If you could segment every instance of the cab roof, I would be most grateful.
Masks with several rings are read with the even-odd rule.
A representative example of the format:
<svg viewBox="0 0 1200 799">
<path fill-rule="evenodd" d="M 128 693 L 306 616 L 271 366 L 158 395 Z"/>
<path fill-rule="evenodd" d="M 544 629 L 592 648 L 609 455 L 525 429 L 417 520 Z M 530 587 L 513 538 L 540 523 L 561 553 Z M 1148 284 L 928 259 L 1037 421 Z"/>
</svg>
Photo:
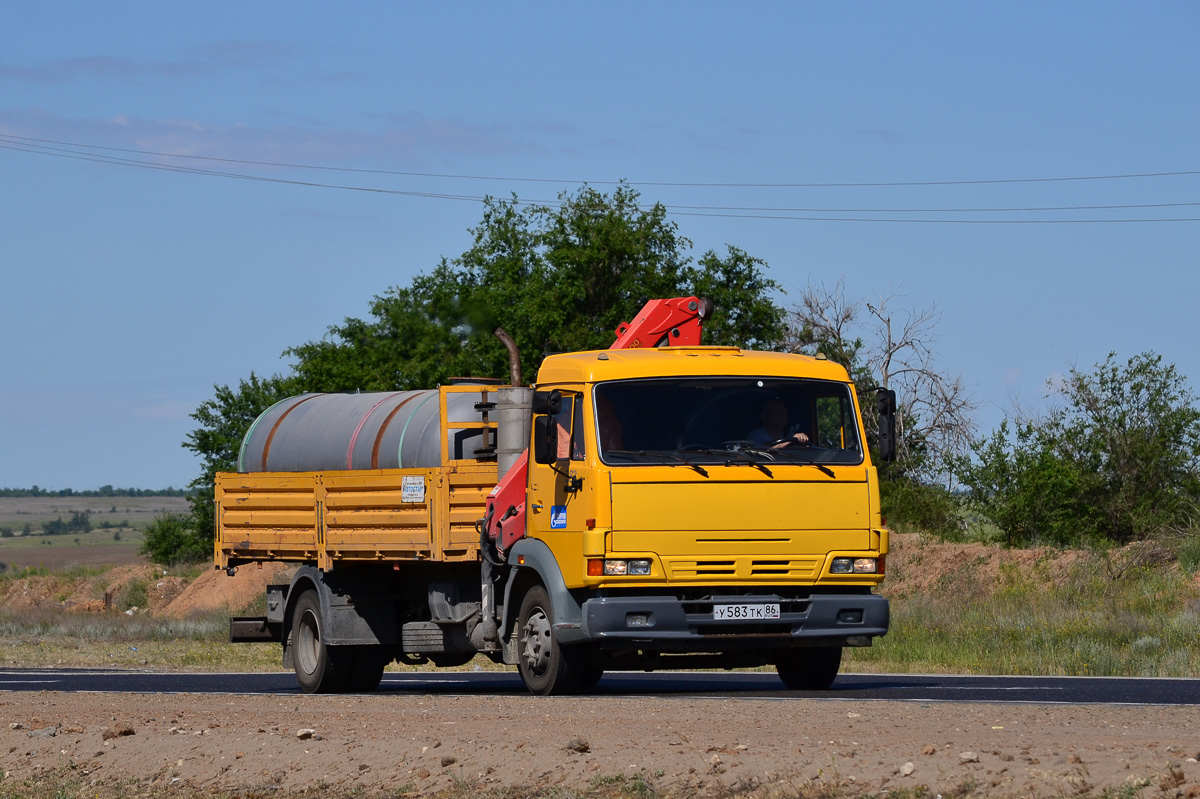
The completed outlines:
<svg viewBox="0 0 1200 799">
<path fill-rule="evenodd" d="M 794 354 L 745 350 L 734 347 L 687 346 L 647 349 L 597 350 L 548 356 L 543 362 L 537 376 L 537 385 L 605 381 L 636 378 L 690 376 L 765 376 L 807 378 L 849 382 L 848 374 L 842 366 L 826 359 Z"/>
</svg>

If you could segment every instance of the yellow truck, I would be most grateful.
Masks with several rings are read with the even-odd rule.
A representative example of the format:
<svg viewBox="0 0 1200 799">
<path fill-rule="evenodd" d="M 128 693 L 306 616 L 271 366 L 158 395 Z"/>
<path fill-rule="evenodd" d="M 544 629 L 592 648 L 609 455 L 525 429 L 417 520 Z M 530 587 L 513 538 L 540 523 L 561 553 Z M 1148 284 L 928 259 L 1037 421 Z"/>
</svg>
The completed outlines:
<svg viewBox="0 0 1200 799">
<path fill-rule="evenodd" d="M 266 616 L 231 620 L 231 641 L 277 641 L 306 692 L 374 691 L 391 660 L 451 666 L 481 655 L 516 667 L 531 693 L 555 694 L 587 689 L 607 671 L 774 666 L 786 687 L 799 690 L 827 689 L 837 676 L 843 647 L 867 646 L 888 630 L 888 601 L 872 591 L 882 582 L 889 535 L 881 519 L 877 473 L 870 459 L 856 394 L 844 368 L 822 358 L 695 345 L 700 333 L 668 315 L 664 344 L 547 356 L 532 388 L 465 382 L 426 391 L 302 395 L 266 410 L 244 438 L 238 472 L 217 475 L 216 567 L 229 570 L 260 560 L 301 563 L 290 584 L 269 586 Z M 877 394 L 882 457 L 892 450 L 894 395 Z"/>
</svg>

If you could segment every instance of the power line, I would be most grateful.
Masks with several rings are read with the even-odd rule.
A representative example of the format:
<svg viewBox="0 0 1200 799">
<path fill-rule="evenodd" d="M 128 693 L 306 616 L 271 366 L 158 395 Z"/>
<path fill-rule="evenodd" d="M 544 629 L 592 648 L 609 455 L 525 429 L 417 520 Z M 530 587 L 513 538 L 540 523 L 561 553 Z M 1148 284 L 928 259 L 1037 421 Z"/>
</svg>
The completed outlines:
<svg viewBox="0 0 1200 799">
<path fill-rule="evenodd" d="M 854 222 L 922 224 L 1084 224 L 1170 222 L 1197 222 L 1200 218 L 992 219 L 899 218 L 891 217 L 836 217 L 827 215 L 837 213 L 878 214 L 885 213 L 973 213 L 1040 212 L 1082 210 L 1124 210 L 1199 206 L 1199 202 L 1177 203 L 993 208 L 893 209 L 782 208 L 723 206 L 663 205 L 668 212 L 677 216 L 817 222 Z M 0 149 L 128 167 L 258 182 L 431 199 L 484 202 L 487 196 L 453 194 L 337 184 L 206 169 L 181 165 L 156 163 L 92 152 L 87 149 L 157 155 L 146 151 L 62 143 L 62 147 L 49 146 L 53 141 L 0 134 Z M 539 202 L 513 199 L 516 204 L 525 206 L 536 205 L 561 206 L 561 201 Z M 796 216 L 795 213 L 827 214 L 822 216 Z M 63 149 L 63 147 L 84 147 L 83 151 Z M 205 158 L 212 161 L 232 161 L 232 159 Z M 263 165 L 267 162 L 238 162 Z"/>
<path fill-rule="evenodd" d="M 671 212 L 677 216 L 746 219 L 801 221 L 810 222 L 846 222 L 879 223 L 991 225 L 1032 224 L 1103 224 L 1200 222 L 1200 217 L 1190 218 L 1122 218 L 1064 219 L 994 219 L 892 218 L 804 216 L 693 212 Z"/>
<path fill-rule="evenodd" d="M 1082 210 L 1115 210 L 1190 207 L 1200 206 L 1200 202 L 1166 203 L 1056 206 L 956 208 L 804 208 L 671 205 L 664 206 L 681 212 L 690 210 L 707 211 L 825 213 L 992 213 L 1013 212 L 1040 212 Z"/>
<path fill-rule="evenodd" d="M 20 136 L 0 133 L 0 137 L 33 143 L 130 153 L 149 156 L 286 168 L 427 178 L 527 183 L 649 186 L 656 187 L 709 188 L 821 188 L 906 187 L 986 185 L 1139 179 L 1200 175 L 1200 170 L 1187 170 L 1097 175 L 926 181 L 865 182 L 681 182 L 659 181 L 616 181 L 497 176 L 372 169 L 227 158 L 114 147 Z"/>
<path fill-rule="evenodd" d="M 153 170 L 280 184 L 415 197 L 481 202 L 486 198 L 475 195 L 457 195 L 357 186 L 341 185 L 220 171 L 165 164 L 157 164 L 108 156 L 68 151 L 57 151 L 53 148 L 32 149 L 0 143 L 0 149 L 10 150 L 70 159 Z"/>
</svg>

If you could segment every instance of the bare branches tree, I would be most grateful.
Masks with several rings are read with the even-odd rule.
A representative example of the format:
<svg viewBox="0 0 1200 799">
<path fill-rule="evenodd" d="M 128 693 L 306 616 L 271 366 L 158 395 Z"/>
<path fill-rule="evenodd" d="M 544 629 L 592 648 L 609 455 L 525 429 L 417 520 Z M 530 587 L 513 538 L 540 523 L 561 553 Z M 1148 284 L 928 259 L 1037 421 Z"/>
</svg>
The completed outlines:
<svg viewBox="0 0 1200 799">
<path fill-rule="evenodd" d="M 861 338 L 850 334 L 859 311 L 860 301 L 847 301 L 843 277 L 831 290 L 821 285 L 806 287 L 801 294 L 799 304 L 790 311 L 784 341 L 786 351 L 795 353 L 820 354 L 846 367 L 857 380 L 854 370 L 859 364 L 859 352 L 864 344 Z"/>
<path fill-rule="evenodd" d="M 898 396 L 898 462 L 904 472 L 923 479 L 949 483 L 951 478 L 948 464 L 951 458 L 967 452 L 974 429 L 973 413 L 977 406 L 958 375 L 945 375 L 937 367 L 934 355 L 935 329 L 942 316 L 935 303 L 924 307 L 898 308 L 895 289 L 876 296 L 872 301 L 847 299 L 843 278 L 830 290 L 821 285 L 804 288 L 797 306 L 790 312 L 788 333 L 784 343 L 788 351 L 823 355 L 845 366 L 861 390 L 877 387 L 894 389 Z M 871 402 L 860 402 L 870 417 Z M 867 418 L 868 427 L 874 428 L 875 419 Z"/>
</svg>

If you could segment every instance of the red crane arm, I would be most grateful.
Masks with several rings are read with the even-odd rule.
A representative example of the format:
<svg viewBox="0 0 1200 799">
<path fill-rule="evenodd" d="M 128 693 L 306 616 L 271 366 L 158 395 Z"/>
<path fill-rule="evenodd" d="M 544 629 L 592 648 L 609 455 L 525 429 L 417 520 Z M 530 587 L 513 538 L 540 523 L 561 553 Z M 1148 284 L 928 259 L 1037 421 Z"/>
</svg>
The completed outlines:
<svg viewBox="0 0 1200 799">
<path fill-rule="evenodd" d="M 668 346 L 699 346 L 703 320 L 711 315 L 713 307 L 711 300 L 694 297 L 650 300 L 631 322 L 622 323 L 615 331 L 617 338 L 609 349 L 626 349 Z"/>
</svg>

